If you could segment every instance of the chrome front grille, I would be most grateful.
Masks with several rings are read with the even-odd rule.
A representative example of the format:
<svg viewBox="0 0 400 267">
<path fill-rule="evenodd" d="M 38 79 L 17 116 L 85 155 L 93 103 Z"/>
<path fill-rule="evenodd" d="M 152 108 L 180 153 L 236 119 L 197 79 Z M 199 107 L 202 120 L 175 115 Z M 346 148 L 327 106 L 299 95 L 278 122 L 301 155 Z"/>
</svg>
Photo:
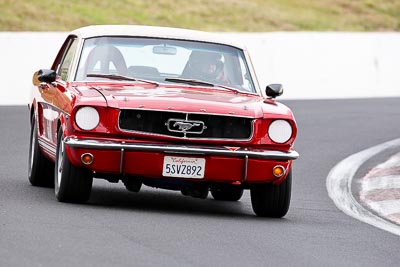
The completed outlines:
<svg viewBox="0 0 400 267">
<path fill-rule="evenodd" d="M 164 111 L 122 109 L 119 115 L 119 128 L 123 131 L 136 132 L 157 135 L 188 138 L 193 139 L 218 139 L 241 140 L 247 140 L 251 139 L 253 132 L 253 119 L 251 118 L 229 116 L 192 113 L 184 113 Z"/>
</svg>

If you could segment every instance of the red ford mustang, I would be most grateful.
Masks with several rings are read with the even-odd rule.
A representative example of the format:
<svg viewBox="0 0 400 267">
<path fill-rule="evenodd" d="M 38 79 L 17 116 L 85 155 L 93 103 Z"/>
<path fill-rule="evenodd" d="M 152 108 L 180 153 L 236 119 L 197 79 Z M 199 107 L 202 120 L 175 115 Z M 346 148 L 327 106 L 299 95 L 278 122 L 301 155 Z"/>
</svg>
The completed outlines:
<svg viewBox="0 0 400 267">
<path fill-rule="evenodd" d="M 30 103 L 31 127 L 29 159 L 29 182 L 35 186 L 54 186 L 56 198 L 62 202 L 86 202 L 90 197 L 93 178 L 99 178 L 114 182 L 122 181 L 129 191 L 138 192 L 143 184 L 147 186 L 180 191 L 185 195 L 202 198 L 207 198 L 209 191 L 215 200 L 238 201 L 242 196 L 244 189 L 250 189 L 253 210 L 258 216 L 281 217 L 287 213 L 291 197 L 292 161 L 299 156 L 293 147 L 297 132 L 296 122 L 290 109 L 274 100 L 283 92 L 281 84 L 270 84 L 263 92 L 259 86 L 247 52 L 244 48 L 227 41 L 214 34 L 181 29 L 140 26 L 91 26 L 74 30 L 64 42 L 51 68 L 37 71 L 32 78 L 34 86 Z"/>
</svg>

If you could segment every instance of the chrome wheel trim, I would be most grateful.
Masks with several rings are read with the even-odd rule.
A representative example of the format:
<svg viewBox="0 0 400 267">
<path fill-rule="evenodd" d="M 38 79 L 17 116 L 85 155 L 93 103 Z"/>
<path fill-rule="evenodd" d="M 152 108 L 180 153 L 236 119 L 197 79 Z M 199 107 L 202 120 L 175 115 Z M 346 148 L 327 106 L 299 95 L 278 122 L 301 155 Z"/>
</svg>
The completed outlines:
<svg viewBox="0 0 400 267">
<path fill-rule="evenodd" d="M 29 169 L 28 173 L 29 177 L 31 176 L 32 172 L 33 165 L 34 159 L 35 148 L 36 142 L 37 133 L 36 130 L 36 126 L 32 126 L 34 127 L 31 138 L 30 152 L 29 157 Z"/>
<path fill-rule="evenodd" d="M 61 138 L 60 146 L 57 155 L 57 161 L 56 168 L 57 172 L 55 176 L 56 178 L 55 186 L 56 192 L 57 194 L 59 190 L 61 184 L 63 167 L 64 157 L 64 149 L 65 147 L 64 142 Z"/>
</svg>

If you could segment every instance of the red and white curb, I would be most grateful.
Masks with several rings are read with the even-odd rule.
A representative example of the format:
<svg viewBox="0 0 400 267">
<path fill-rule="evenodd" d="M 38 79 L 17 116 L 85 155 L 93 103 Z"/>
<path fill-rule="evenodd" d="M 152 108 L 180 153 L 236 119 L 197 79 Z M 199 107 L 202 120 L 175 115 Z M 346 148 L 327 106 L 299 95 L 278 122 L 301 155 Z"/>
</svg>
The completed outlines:
<svg viewBox="0 0 400 267">
<path fill-rule="evenodd" d="M 400 152 L 383 163 L 374 168 L 365 176 L 361 180 L 360 200 L 363 203 L 376 213 L 399 225 L 400 225 Z"/>
<path fill-rule="evenodd" d="M 388 149 L 400 147 L 400 139 L 396 139 L 391 141 L 372 147 L 352 155 L 344 159 L 333 168 L 328 175 L 326 182 L 327 191 L 330 197 L 338 208 L 348 215 L 359 220 L 379 228 L 400 236 L 400 227 L 396 222 L 400 212 L 398 208 L 400 203 L 398 200 L 399 192 L 398 180 L 394 177 L 398 174 L 382 171 L 382 166 L 386 166 L 394 172 L 399 167 L 394 167 L 397 163 L 398 155 L 390 159 L 386 162 L 378 166 L 364 177 L 362 187 L 362 195 L 360 195 L 360 200 L 367 205 L 372 211 L 369 210 L 355 199 L 352 193 L 352 181 L 357 171 L 363 163 L 374 156 Z M 381 197 L 390 193 L 392 197 Z M 377 179 L 385 177 L 382 181 Z M 384 194 L 382 190 L 388 190 Z"/>
</svg>

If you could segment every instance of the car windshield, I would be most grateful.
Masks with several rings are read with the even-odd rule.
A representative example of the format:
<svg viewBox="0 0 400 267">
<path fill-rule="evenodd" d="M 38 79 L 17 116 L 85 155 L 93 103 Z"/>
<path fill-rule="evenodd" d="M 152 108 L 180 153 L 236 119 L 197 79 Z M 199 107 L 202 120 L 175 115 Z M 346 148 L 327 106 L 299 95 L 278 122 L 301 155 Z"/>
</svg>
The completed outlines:
<svg viewBox="0 0 400 267">
<path fill-rule="evenodd" d="M 97 37 L 85 40 L 75 80 L 80 81 L 97 81 L 110 79 L 111 75 L 118 75 L 118 77 L 129 77 L 134 79 L 152 81 L 159 83 L 170 83 L 179 84 L 186 83 L 193 85 L 209 84 L 216 88 L 233 88 L 245 92 L 256 92 L 243 51 L 231 46 L 219 44 L 191 41 L 156 38 L 120 37 Z"/>
</svg>

